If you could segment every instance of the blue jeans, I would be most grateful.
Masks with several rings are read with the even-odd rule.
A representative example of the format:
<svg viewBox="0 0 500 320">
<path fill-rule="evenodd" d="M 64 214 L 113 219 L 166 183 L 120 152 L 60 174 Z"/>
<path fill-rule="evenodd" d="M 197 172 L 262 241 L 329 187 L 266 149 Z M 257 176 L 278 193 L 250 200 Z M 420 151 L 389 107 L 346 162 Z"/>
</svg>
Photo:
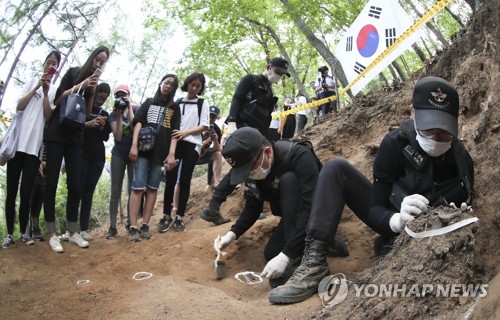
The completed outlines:
<svg viewBox="0 0 500 320">
<path fill-rule="evenodd" d="M 80 212 L 80 230 L 85 231 L 89 229 L 89 222 L 93 199 L 95 189 L 103 170 L 105 162 L 93 160 L 89 160 L 83 157 L 82 162 L 82 168 L 81 172 L 82 176 L 83 191 Z"/>
<path fill-rule="evenodd" d="M 117 221 L 117 217 L 118 207 L 120 202 L 122 189 L 125 170 L 127 170 L 128 183 L 127 186 L 128 193 L 127 200 L 127 217 L 126 224 L 130 224 L 130 212 L 129 208 L 131 185 L 132 187 L 133 171 L 133 164 L 128 159 L 126 160 L 112 154 L 111 161 L 111 166 L 110 170 L 111 180 L 111 192 L 109 204 L 109 211 L 110 227 L 116 227 Z"/>
<path fill-rule="evenodd" d="M 134 166 L 134 171 L 132 185 L 131 189 L 136 190 L 145 190 L 148 188 L 154 190 L 158 190 L 161 180 L 161 170 L 162 164 L 158 163 L 146 158 L 138 157 L 138 159 Z"/>
</svg>

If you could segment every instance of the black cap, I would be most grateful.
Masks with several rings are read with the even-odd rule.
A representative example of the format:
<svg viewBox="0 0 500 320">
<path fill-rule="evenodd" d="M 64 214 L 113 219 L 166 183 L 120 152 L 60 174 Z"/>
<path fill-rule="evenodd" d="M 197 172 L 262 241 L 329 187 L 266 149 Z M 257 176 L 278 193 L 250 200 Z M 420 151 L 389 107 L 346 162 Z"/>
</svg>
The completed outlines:
<svg viewBox="0 0 500 320">
<path fill-rule="evenodd" d="M 218 107 L 216 106 L 210 106 L 209 108 L 209 112 L 211 116 L 212 114 L 218 116 L 220 113 L 220 111 Z"/>
<path fill-rule="evenodd" d="M 417 129 L 422 130 L 427 130 L 437 128 L 447 131 L 457 138 L 458 134 L 458 125 L 459 97 L 457 91 L 451 83 L 441 78 L 430 76 L 421 79 L 417 82 L 414 89 L 412 102 L 415 113 L 415 121 Z"/>
<path fill-rule="evenodd" d="M 270 65 L 275 67 L 279 69 L 282 73 L 288 75 L 286 76 L 290 77 L 290 73 L 288 72 L 289 62 L 286 60 L 280 57 L 276 57 L 272 59 L 269 62 Z"/>
<path fill-rule="evenodd" d="M 318 72 L 321 72 L 322 73 L 329 70 L 330 69 L 326 66 L 321 66 L 323 67 L 318 68 Z"/>
<path fill-rule="evenodd" d="M 227 140 L 223 148 L 222 154 L 227 162 L 232 166 L 231 177 L 231 184 L 235 185 L 245 181 L 249 176 L 252 169 L 254 159 L 261 150 L 266 141 L 263 135 L 256 129 L 249 127 L 244 127 L 235 131 Z"/>
</svg>

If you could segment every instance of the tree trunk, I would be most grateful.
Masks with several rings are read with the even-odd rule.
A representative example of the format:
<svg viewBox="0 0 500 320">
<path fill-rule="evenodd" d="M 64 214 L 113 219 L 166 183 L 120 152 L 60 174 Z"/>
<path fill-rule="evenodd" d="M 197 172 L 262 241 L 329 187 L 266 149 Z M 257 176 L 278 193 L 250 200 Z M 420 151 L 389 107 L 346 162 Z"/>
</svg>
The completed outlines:
<svg viewBox="0 0 500 320">
<path fill-rule="evenodd" d="M 403 81 L 406 81 L 407 79 L 407 78 L 402 69 L 396 60 L 392 62 L 392 64 L 396 70 L 398 74 Z"/>
<path fill-rule="evenodd" d="M 103 3 L 95 12 L 92 16 L 86 19 L 87 23 L 78 33 L 75 32 L 75 37 L 70 47 L 66 53 L 64 57 L 60 62 L 58 70 L 62 70 L 67 62 L 69 57 L 74 50 L 79 41 L 84 38 L 85 33 L 92 24 L 92 22 L 96 20 L 101 10 L 106 4 L 107 3 Z M 60 75 L 58 71 L 54 76 L 51 83 L 55 83 Z M 75 31 L 74 29 L 72 30 Z"/>
<path fill-rule="evenodd" d="M 318 39 L 300 16 L 294 9 L 293 7 L 289 5 L 288 0 L 280 0 L 287 10 L 289 10 L 292 16 L 295 17 L 294 20 L 296 24 L 310 43 L 318 52 L 330 66 L 332 71 L 339 80 L 343 87 L 346 87 L 349 83 L 345 75 L 340 63 L 333 54 L 327 46 L 319 39 Z M 348 93 L 351 98 L 354 98 L 351 91 L 349 89 Z"/>
<path fill-rule="evenodd" d="M 421 49 L 415 42 L 413 45 L 412 43 L 412 47 L 414 51 L 417 55 L 421 61 L 421 62 L 425 62 L 427 59 L 424 52 Z"/>
<path fill-rule="evenodd" d="M 392 65 L 390 65 L 392 64 L 388 65 L 388 68 L 390 72 L 393 79 L 393 81 L 395 81 L 399 80 L 398 76 Z"/>
<path fill-rule="evenodd" d="M 436 29 L 432 23 L 428 22 L 427 21 L 426 25 L 429 29 L 432 33 L 433 32 L 437 39 L 445 46 L 449 45 L 448 44 L 448 42 L 442 34 Z M 420 19 L 423 15 L 423 14 L 419 12 L 415 5 L 413 4 L 411 0 L 408 0 L 406 1 L 408 4 L 417 15 Z"/>
<path fill-rule="evenodd" d="M 3 65 L 3 64 L 8 56 L 10 51 L 13 47 L 16 40 L 21 33 L 22 35 L 22 32 L 19 32 L 10 42 L 10 44 L 5 52 L 5 54 L 2 59 L 0 63 L 0 66 Z M 18 30 L 21 31 L 25 28 L 26 24 L 31 20 L 27 19 L 26 20 L 23 26 Z"/>
<path fill-rule="evenodd" d="M 425 40 L 422 40 L 422 42 L 429 56 L 432 57 L 433 55 L 431 51 L 427 45 Z"/>
<path fill-rule="evenodd" d="M 380 72 L 379 75 L 379 79 L 380 81 L 385 83 L 385 86 L 389 87 L 389 83 L 388 80 L 383 73 L 384 72 Z"/>
<path fill-rule="evenodd" d="M 245 17 L 248 22 L 255 25 L 259 27 L 264 27 L 269 33 L 274 40 L 279 49 L 282 56 L 290 63 L 289 67 L 289 71 L 295 83 L 300 90 L 305 93 L 307 99 L 309 99 L 308 95 L 304 87 L 303 83 L 300 79 L 291 61 L 290 57 L 287 52 L 286 49 L 281 42 L 280 38 L 272 27 L 268 25 L 264 25 L 261 23 L 252 19 Z"/>
<path fill-rule="evenodd" d="M 57 0 L 51 0 L 50 4 L 49 5 L 46 9 L 33 27 L 28 34 L 19 51 L 15 58 L 8 75 L 5 81 L 4 87 L 4 91 L 7 90 L 8 84 L 16 67 L 21 55 L 34 34 L 40 25 L 44 18 L 48 15 L 50 11 L 54 6 L 56 4 Z M 0 97 L 0 108 L 1 110 L 2 100 L 3 102 L 3 97 L 4 96 Z"/>
<path fill-rule="evenodd" d="M 402 55 L 399 57 L 404 66 L 406 73 L 406 74 L 410 75 L 411 73 L 410 69 L 407 63 L 406 64 L 406 60 L 405 60 L 403 55 Z"/>
<path fill-rule="evenodd" d="M 447 5 L 445 8 L 445 9 L 450 15 L 461 27 L 462 28 L 464 28 L 465 27 L 463 23 L 460 18 L 451 11 Z"/>
</svg>

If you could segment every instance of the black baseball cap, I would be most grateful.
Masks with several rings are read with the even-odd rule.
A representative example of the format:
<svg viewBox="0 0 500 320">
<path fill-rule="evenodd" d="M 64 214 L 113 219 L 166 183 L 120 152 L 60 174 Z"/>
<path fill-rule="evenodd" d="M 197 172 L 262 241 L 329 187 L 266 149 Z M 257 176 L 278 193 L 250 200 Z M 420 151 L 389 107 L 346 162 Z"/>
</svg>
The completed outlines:
<svg viewBox="0 0 500 320">
<path fill-rule="evenodd" d="M 210 106 L 209 108 L 209 112 L 211 116 L 212 114 L 216 116 L 218 116 L 220 113 L 220 111 L 218 107 L 216 106 Z"/>
<path fill-rule="evenodd" d="M 266 140 L 262 134 L 256 129 L 249 127 L 244 127 L 235 131 L 227 140 L 223 148 L 222 154 L 227 162 L 232 166 L 231 177 L 231 184 L 234 185 L 244 182 L 249 176 L 253 165 L 253 161 L 258 153 L 262 150 L 262 146 L 265 144 Z"/>
<path fill-rule="evenodd" d="M 444 130 L 456 137 L 458 136 L 458 123 L 459 101 L 458 93 L 451 83 L 439 77 L 429 76 L 421 79 L 417 82 L 414 89 L 412 102 L 415 113 L 415 121 L 417 129 L 422 130 L 427 130 L 437 128 Z"/>
<path fill-rule="evenodd" d="M 290 73 L 288 72 L 289 62 L 286 60 L 280 57 L 275 57 L 269 61 L 269 64 L 277 68 L 281 71 L 281 73 L 285 74 L 289 77 L 290 77 Z"/>
</svg>

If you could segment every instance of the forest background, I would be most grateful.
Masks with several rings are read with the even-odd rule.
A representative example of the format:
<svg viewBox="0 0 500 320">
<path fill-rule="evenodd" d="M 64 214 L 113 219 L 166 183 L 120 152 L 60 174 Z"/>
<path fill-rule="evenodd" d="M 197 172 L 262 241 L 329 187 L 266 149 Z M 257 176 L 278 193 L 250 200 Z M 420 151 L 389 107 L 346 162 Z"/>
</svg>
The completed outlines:
<svg viewBox="0 0 500 320">
<path fill-rule="evenodd" d="M 131 87 L 133 103 L 139 104 L 146 98 L 154 94 L 159 79 L 168 72 L 174 72 L 181 80 L 194 71 L 203 72 L 208 81 L 204 98 L 221 108 L 223 116 L 228 113 L 231 97 L 238 82 L 246 73 L 262 73 L 268 60 L 275 56 L 282 56 L 291 62 L 290 69 L 292 77 L 285 79 L 274 90 L 282 103 L 285 97 L 294 97 L 301 89 L 310 99 L 314 94 L 308 83 L 317 79 L 317 67 L 328 65 L 335 73 L 340 88 L 347 86 L 347 82 L 342 74 L 340 65 L 333 52 L 337 43 L 366 4 L 367 0 L 267 0 L 257 1 L 243 0 L 103 1 L 43 1 L 8 0 L 0 2 L 0 78 L 5 84 L 5 93 L 0 98 L 0 114 L 9 117 L 13 114 L 20 89 L 29 78 L 40 76 L 44 58 L 50 50 L 57 49 L 63 54 L 63 60 L 54 83 L 57 87 L 60 76 L 70 67 L 82 65 L 92 50 L 99 45 L 107 45 L 112 52 L 101 79 L 113 88 L 120 83 L 128 83 Z M 423 30 L 423 37 L 366 86 L 364 93 L 396 85 L 400 81 L 405 81 L 429 59 L 450 43 L 455 34 L 467 24 L 469 17 L 481 5 L 479 0 L 455 0 L 427 23 Z M 109 192 L 109 173 L 104 171 L 96 191 L 92 212 L 93 226 L 103 225 L 107 220 Z M 435 1 L 399 0 L 400 4 L 415 21 L 434 5 Z M 62 228 L 65 215 L 65 176 L 62 174 L 57 195 L 57 216 Z M 4 204 L 5 190 L 5 167 L 0 167 L 0 203 Z M 0 237 L 5 235 L 4 206 L 0 204 Z M 0 120 L 0 136 L 7 129 L 8 122 Z M 354 97 L 347 95 L 341 97 L 341 105 L 350 102 Z M 105 109 L 112 110 L 113 99 L 108 99 Z M 114 142 L 110 137 L 108 151 Z"/>
</svg>

